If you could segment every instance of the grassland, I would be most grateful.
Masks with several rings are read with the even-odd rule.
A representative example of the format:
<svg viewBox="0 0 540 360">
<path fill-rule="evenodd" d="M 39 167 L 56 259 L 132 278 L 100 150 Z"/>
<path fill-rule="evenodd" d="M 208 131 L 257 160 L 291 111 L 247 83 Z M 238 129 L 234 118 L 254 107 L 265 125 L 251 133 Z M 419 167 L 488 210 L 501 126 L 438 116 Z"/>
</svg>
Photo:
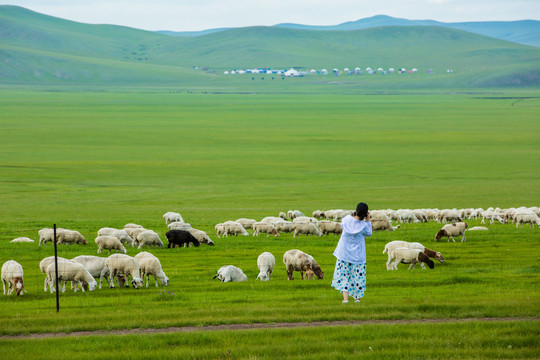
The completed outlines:
<svg viewBox="0 0 540 360">
<path fill-rule="evenodd" d="M 416 92 L 347 92 L 347 85 L 326 92 L 324 85 L 309 93 L 306 85 L 275 84 L 275 91 L 256 92 L 252 81 L 235 81 L 228 90 L 177 88 L 116 88 L 68 87 L 44 88 L 12 87 L 0 89 L 0 199 L 0 260 L 15 259 L 23 265 L 28 293 L 21 297 L 1 297 L 2 335 L 218 324 L 366 320 L 510 318 L 515 321 L 411 324 L 369 324 L 352 327 L 226 331 L 104 337 L 94 336 L 74 339 L 0 339 L 0 350 L 11 358 L 50 358 L 75 354 L 81 357 L 142 358 L 150 356 L 185 358 L 284 358 L 310 350 L 313 357 L 502 358 L 538 358 L 538 320 L 539 309 L 538 272 L 539 228 L 516 228 L 511 224 L 494 224 L 487 233 L 469 233 L 467 243 L 435 243 L 432 239 L 440 225 L 434 223 L 406 225 L 396 233 L 376 233 L 368 242 L 368 290 L 362 304 L 341 305 L 339 294 L 330 287 L 337 237 L 309 238 L 215 238 L 214 224 L 239 217 L 260 218 L 293 208 L 309 212 L 316 209 L 349 208 L 361 199 L 376 208 L 539 206 L 540 148 L 539 97 L 536 91 Z M 36 266 L 43 257 L 52 255 L 52 246 L 8 243 L 17 236 L 37 237 L 37 229 L 54 224 L 79 230 L 89 239 L 90 245 L 60 247 L 60 257 L 95 253 L 94 234 L 103 226 L 119 227 L 133 221 L 164 234 L 167 229 L 160 215 L 169 210 L 181 212 L 185 220 L 210 234 L 217 246 L 183 249 L 154 249 L 172 283 L 165 289 L 104 289 L 91 293 L 61 294 L 61 311 L 56 315 L 53 295 L 42 291 L 44 277 Z M 419 241 L 444 253 L 446 262 L 431 270 L 387 272 L 382 248 L 387 241 L 396 239 Z M 280 257 L 289 248 L 299 248 L 316 256 L 326 275 L 322 281 L 287 281 Z M 256 282 L 255 258 L 263 251 L 273 251 L 278 264 L 272 282 Z M 210 280 L 218 267 L 231 263 L 243 268 L 249 279 L 247 283 L 223 284 Z M 139 250 L 130 248 L 127 253 L 134 256 Z M 428 343 L 440 350 L 431 351 Z"/>
</svg>

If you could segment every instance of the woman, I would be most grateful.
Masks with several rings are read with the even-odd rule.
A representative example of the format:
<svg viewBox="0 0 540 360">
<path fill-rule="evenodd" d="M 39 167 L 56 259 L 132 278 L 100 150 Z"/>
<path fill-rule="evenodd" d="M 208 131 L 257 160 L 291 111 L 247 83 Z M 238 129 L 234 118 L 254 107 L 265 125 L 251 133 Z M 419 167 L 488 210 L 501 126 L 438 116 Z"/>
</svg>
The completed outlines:
<svg viewBox="0 0 540 360">
<path fill-rule="evenodd" d="M 348 303 L 350 294 L 355 300 L 355 302 L 360 302 L 366 288 L 366 263 L 365 236 L 372 236 L 372 228 L 367 204 L 362 202 L 357 205 L 355 214 L 346 216 L 342 221 L 342 234 L 337 246 L 333 254 L 337 258 L 336 265 L 331 286 L 342 292 L 343 298 L 343 303 Z"/>
</svg>

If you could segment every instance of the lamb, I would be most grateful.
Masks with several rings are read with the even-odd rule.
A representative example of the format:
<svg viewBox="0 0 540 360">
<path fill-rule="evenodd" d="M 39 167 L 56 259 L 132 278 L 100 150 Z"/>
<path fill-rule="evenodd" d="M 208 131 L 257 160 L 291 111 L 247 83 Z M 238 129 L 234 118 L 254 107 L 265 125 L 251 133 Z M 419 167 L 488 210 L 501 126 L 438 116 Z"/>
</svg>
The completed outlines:
<svg viewBox="0 0 540 360">
<path fill-rule="evenodd" d="M 467 230 L 468 232 L 473 231 L 486 231 L 490 230 L 486 227 L 480 226 L 476 226 L 474 227 L 473 227 Z"/>
<path fill-rule="evenodd" d="M 6 295 L 6 284 L 8 288 L 7 295 L 11 295 L 15 289 L 17 296 L 22 295 L 26 292 L 24 285 L 24 278 L 23 267 L 19 263 L 14 260 L 7 260 L 3 265 L 1 271 L 1 277 L 4 291 L 4 295 Z"/>
<path fill-rule="evenodd" d="M 87 245 L 87 241 L 80 232 L 73 230 L 64 230 L 58 233 L 57 234 L 57 244 L 80 244 Z"/>
<path fill-rule="evenodd" d="M 139 244 L 138 249 L 140 249 L 145 245 L 150 247 L 154 245 L 158 247 L 163 247 L 163 243 L 160 238 L 158 234 L 152 230 L 147 230 L 143 232 L 142 232 L 137 235 L 137 240 Z"/>
<path fill-rule="evenodd" d="M 168 224 L 174 222 L 184 222 L 183 218 L 182 218 L 181 214 L 174 212 L 166 212 L 163 216 L 164 219 L 166 224 Z"/>
<path fill-rule="evenodd" d="M 168 240 L 168 244 L 167 248 L 175 247 L 176 245 L 181 246 L 189 246 L 189 243 L 192 243 L 196 247 L 200 246 L 200 242 L 190 232 L 186 230 L 173 229 L 168 231 L 165 235 Z"/>
<path fill-rule="evenodd" d="M 107 282 L 110 289 L 111 283 L 109 276 L 111 272 L 105 263 L 106 258 L 88 255 L 82 255 L 74 258 L 71 260 L 82 264 L 95 279 L 99 279 L 99 289 L 103 288 L 102 287 L 102 282 L 104 278 Z"/>
<path fill-rule="evenodd" d="M 403 247 L 399 248 L 392 249 L 388 251 L 389 258 L 396 260 L 390 266 L 392 270 L 397 270 L 397 265 L 400 263 L 410 264 L 409 269 L 412 267 L 415 269 L 416 263 L 420 263 L 423 269 L 425 269 L 424 263 L 427 264 L 430 269 L 434 269 L 434 263 L 422 250 L 418 249 L 412 249 L 408 247 Z"/>
<path fill-rule="evenodd" d="M 468 227 L 468 224 L 463 222 L 457 222 L 459 223 L 448 224 L 443 226 L 435 236 L 435 240 L 438 241 L 445 235 L 450 241 L 450 237 L 455 243 L 453 236 L 462 236 L 461 242 L 466 242 L 465 233 Z"/>
<path fill-rule="evenodd" d="M 259 274 L 256 279 L 260 279 L 262 281 L 269 281 L 272 272 L 275 266 L 275 259 L 273 255 L 269 252 L 265 252 L 260 254 L 257 260 L 257 265 L 259 269 Z"/>
<path fill-rule="evenodd" d="M 322 233 L 319 228 L 315 224 L 310 222 L 309 223 L 303 222 L 305 223 L 293 223 L 294 234 L 293 236 L 298 238 L 298 234 L 306 234 L 307 236 L 311 235 L 322 236 Z"/>
<path fill-rule="evenodd" d="M 195 229 L 188 229 L 189 232 L 202 244 L 206 244 L 210 246 L 214 246 L 215 245 L 214 243 L 207 234 L 207 233 L 201 230 Z"/>
<path fill-rule="evenodd" d="M 122 254 L 113 254 L 108 257 L 105 262 L 106 265 L 109 269 L 111 278 L 114 279 L 118 275 L 131 276 L 132 280 L 131 282 L 134 288 L 142 287 L 143 281 L 140 277 L 140 266 L 137 260 L 130 256 Z M 112 288 L 114 288 L 114 280 L 112 283 Z"/>
<path fill-rule="evenodd" d="M 222 266 L 219 270 L 218 268 L 217 274 L 212 278 L 214 279 L 218 278 L 222 282 L 240 282 L 247 281 L 247 276 L 243 273 L 241 269 L 236 267 L 232 265 Z"/>
<path fill-rule="evenodd" d="M 436 259 L 441 263 L 444 263 L 444 259 L 441 253 L 427 248 L 420 243 L 416 242 L 412 243 L 400 240 L 396 240 L 390 242 L 386 244 L 384 249 L 383 254 L 388 252 L 388 259 L 386 263 L 387 271 L 392 269 L 390 264 L 393 258 L 390 255 L 390 250 L 399 248 L 403 248 L 418 249 L 424 252 L 428 257 Z"/>
<path fill-rule="evenodd" d="M 117 238 L 120 242 L 126 246 L 128 245 L 133 247 L 134 245 L 134 241 L 132 237 L 128 234 L 126 230 L 122 229 L 118 229 L 107 227 L 103 228 L 102 228 L 97 232 L 98 236 L 112 236 Z"/>
<path fill-rule="evenodd" d="M 235 221 L 235 222 L 239 223 L 246 229 L 252 229 L 252 225 L 258 222 L 254 219 L 242 218 L 240 218 Z"/>
<path fill-rule="evenodd" d="M 266 233 L 268 237 L 272 233 L 275 237 L 279 237 L 279 234 L 276 229 L 274 225 L 269 223 L 260 222 L 258 223 L 253 224 L 253 236 L 259 235 L 261 233 Z"/>
<path fill-rule="evenodd" d="M 12 240 L 11 239 L 11 243 L 33 243 L 34 241 L 34 240 L 27 237 L 19 237 Z"/>
<path fill-rule="evenodd" d="M 169 224 L 168 225 L 167 227 L 172 230 L 173 229 L 187 230 L 192 229 L 192 228 L 191 224 L 182 222 L 173 222 Z"/>
<path fill-rule="evenodd" d="M 306 279 L 311 279 L 315 275 L 319 279 L 323 279 L 324 275 L 320 267 L 317 263 L 312 256 L 297 249 L 292 249 L 285 252 L 283 257 L 283 261 L 286 267 L 288 279 L 290 280 L 294 280 L 293 271 L 300 271 L 302 279 L 304 279 L 304 270 L 306 273 Z"/>
<path fill-rule="evenodd" d="M 164 286 L 168 286 L 169 282 L 169 278 L 165 274 L 161 266 L 161 264 L 158 258 L 152 254 L 147 252 L 141 252 L 134 257 L 138 262 L 140 266 L 141 274 L 141 278 L 144 279 L 145 275 L 147 276 L 146 287 L 150 286 L 149 285 L 149 280 L 151 275 L 154 276 L 155 286 L 158 287 L 158 278 Z"/>
<path fill-rule="evenodd" d="M 103 249 L 108 250 L 108 253 L 110 256 L 111 250 L 116 250 L 121 252 L 125 254 L 127 253 L 126 249 L 119 239 L 113 236 L 98 236 L 95 240 L 95 241 L 98 246 L 97 254 L 101 254 Z"/>
<path fill-rule="evenodd" d="M 76 293 L 78 286 L 84 292 L 83 282 L 87 284 L 89 291 L 94 291 L 97 285 L 97 283 L 95 279 L 83 265 L 77 262 L 69 260 L 58 261 L 58 281 L 72 281 L 75 285 L 74 289 Z M 54 287 L 56 270 L 54 262 L 49 264 L 46 271 L 47 277 L 47 281 L 51 293 L 55 291 Z M 65 285 L 60 290 L 65 293 Z"/>
</svg>

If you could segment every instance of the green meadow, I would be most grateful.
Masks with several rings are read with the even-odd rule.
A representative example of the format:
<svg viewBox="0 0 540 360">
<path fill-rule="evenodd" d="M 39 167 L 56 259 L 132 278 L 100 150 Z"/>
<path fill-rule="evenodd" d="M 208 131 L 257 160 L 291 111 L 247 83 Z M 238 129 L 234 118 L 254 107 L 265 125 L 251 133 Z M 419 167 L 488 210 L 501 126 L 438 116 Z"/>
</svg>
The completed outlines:
<svg viewBox="0 0 540 360">
<path fill-rule="evenodd" d="M 340 294 L 330 287 L 335 258 L 331 255 L 339 237 L 333 235 L 317 238 L 291 235 L 217 238 L 213 225 L 242 217 L 259 219 L 295 208 L 309 214 L 316 209 L 353 208 L 359 200 L 367 202 L 371 209 L 540 206 L 540 96 L 537 90 L 480 89 L 363 91 L 360 84 L 319 83 L 309 79 L 278 80 L 261 90 L 262 79 L 218 79 L 219 86 L 208 83 L 178 87 L 2 86 L 0 92 L 0 263 L 13 258 L 24 266 L 27 292 L 23 297 L 2 297 L 0 336 L 41 333 L 254 323 L 385 320 L 389 322 L 350 326 L 322 326 L 314 328 L 208 331 L 167 334 L 88 336 L 72 338 L 0 338 L 0 352 L 13 359 L 73 357 L 90 358 L 299 358 L 309 354 L 314 358 L 538 358 L 539 264 L 540 228 L 517 228 L 512 224 L 487 224 L 489 231 L 467 233 L 467 242 L 434 242 L 440 223 L 405 224 L 395 232 L 376 232 L 367 242 L 368 289 L 362 303 L 342 305 Z M 187 222 L 208 233 L 217 245 L 174 249 L 144 249 L 158 256 L 170 281 L 169 287 L 134 289 L 98 289 L 94 292 L 60 294 L 60 313 L 55 312 L 55 294 L 45 293 L 38 261 L 53 254 L 52 245 L 11 244 L 13 237 L 25 236 L 38 240 L 37 230 L 54 225 L 80 231 L 90 244 L 59 247 L 59 256 L 97 255 L 94 241 L 98 228 L 134 222 L 158 232 L 164 242 L 167 229 L 161 215 L 167 211 L 179 211 Z M 442 252 L 446 260 L 431 270 L 385 270 L 384 243 L 397 239 L 416 241 Z M 288 282 L 282 260 L 283 252 L 296 247 L 313 255 L 326 274 L 322 280 Z M 211 280 L 218 268 L 229 263 L 241 267 L 248 276 L 248 282 L 223 284 Z M 256 257 L 267 250 L 277 258 L 271 282 L 257 282 Z M 464 321 L 434 323 L 430 319 Z M 128 247 L 129 256 L 141 251 Z M 469 226 L 481 225 L 477 218 Z"/>
</svg>

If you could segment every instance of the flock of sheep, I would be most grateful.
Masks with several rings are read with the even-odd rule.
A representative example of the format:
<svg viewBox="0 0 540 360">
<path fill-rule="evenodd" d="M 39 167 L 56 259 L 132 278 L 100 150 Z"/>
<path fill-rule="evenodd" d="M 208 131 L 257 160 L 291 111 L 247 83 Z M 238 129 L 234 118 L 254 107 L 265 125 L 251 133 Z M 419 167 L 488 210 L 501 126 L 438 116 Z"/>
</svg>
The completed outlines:
<svg viewBox="0 0 540 360">
<path fill-rule="evenodd" d="M 143 287 L 145 275 L 147 288 L 152 275 L 158 287 L 158 278 L 165 287 L 170 281 L 163 271 L 159 258 L 148 252 L 141 252 L 133 257 L 126 255 L 126 246 L 137 246 L 139 250 L 144 246 L 164 246 L 158 234 L 137 224 L 126 224 L 123 229 L 103 228 L 98 231 L 95 241 L 98 246 L 98 254 L 107 249 L 110 255 L 106 258 L 97 256 L 83 255 L 70 259 L 58 258 L 58 279 L 64 283 L 60 290 L 65 292 L 65 282 L 71 282 L 74 291 L 87 288 L 91 291 L 96 288 L 98 278 L 100 290 L 104 278 L 113 289 L 115 278 L 120 287 L 127 286 L 129 277 L 134 288 Z M 394 230 L 400 227 L 391 225 L 393 220 L 402 223 L 435 221 L 446 224 L 435 235 L 436 242 L 445 237 L 454 241 L 454 236 L 462 236 L 461 241 L 465 241 L 465 231 L 488 230 L 484 227 L 469 228 L 464 219 L 482 218 L 482 224 L 487 220 L 492 224 L 496 221 L 503 223 L 512 221 L 517 226 L 527 224 L 540 226 L 540 209 L 536 207 L 504 209 L 497 208 L 481 209 L 425 209 L 375 210 L 370 212 L 373 230 Z M 225 236 L 249 235 L 247 229 L 251 229 L 253 237 L 262 234 L 279 236 L 280 232 L 294 233 L 295 238 L 300 234 L 322 236 L 330 233 L 341 234 L 340 219 L 353 214 L 353 210 L 315 210 L 310 217 L 297 210 L 280 213 L 278 217 L 265 217 L 260 221 L 244 218 L 217 224 L 215 228 L 218 237 Z M 395 270 L 399 263 L 410 264 L 409 269 L 419 263 L 434 268 L 432 258 L 443 263 L 444 259 L 440 253 L 425 247 L 421 244 L 401 241 L 393 241 L 385 245 L 384 253 L 388 253 L 387 270 Z M 169 212 L 162 215 L 169 229 L 166 235 L 169 247 L 206 244 L 211 246 L 215 244 L 204 231 L 192 228 L 179 213 Z M 313 257 L 297 249 L 286 251 L 283 258 L 288 278 L 292 281 L 294 271 L 300 271 L 302 279 L 311 279 L 315 276 L 320 279 L 325 275 Z M 5 295 L 15 291 L 18 296 L 25 291 L 22 266 L 13 259 L 3 263 L 1 275 Z M 53 256 L 41 260 L 40 271 L 45 274 L 44 291 L 55 292 L 56 267 Z M 260 272 L 257 279 L 269 281 L 275 265 L 275 258 L 270 252 L 263 252 L 256 261 Z M 58 228 L 56 232 L 57 244 L 87 244 L 87 239 L 78 231 Z M 247 280 L 247 276 L 238 268 L 232 265 L 220 267 L 215 277 L 224 282 Z M 38 233 L 40 246 L 54 240 L 54 229 L 42 229 Z M 17 238 L 11 242 L 34 242 L 28 238 Z M 120 252 L 111 255 L 111 251 Z"/>
</svg>

